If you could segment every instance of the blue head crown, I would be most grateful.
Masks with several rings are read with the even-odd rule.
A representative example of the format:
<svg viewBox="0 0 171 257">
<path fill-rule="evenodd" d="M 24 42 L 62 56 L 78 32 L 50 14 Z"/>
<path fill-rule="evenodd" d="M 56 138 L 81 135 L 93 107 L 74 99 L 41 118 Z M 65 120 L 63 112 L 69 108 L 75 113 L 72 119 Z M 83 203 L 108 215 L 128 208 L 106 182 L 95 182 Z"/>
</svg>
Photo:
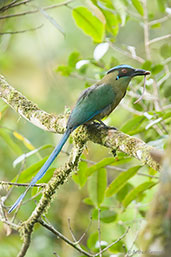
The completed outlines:
<svg viewBox="0 0 171 257">
<path fill-rule="evenodd" d="M 114 67 L 107 71 L 107 74 L 114 71 L 122 68 L 126 68 L 127 69 L 128 68 L 134 70 L 134 68 L 132 66 L 124 64 L 120 65 L 118 65 Z"/>
</svg>

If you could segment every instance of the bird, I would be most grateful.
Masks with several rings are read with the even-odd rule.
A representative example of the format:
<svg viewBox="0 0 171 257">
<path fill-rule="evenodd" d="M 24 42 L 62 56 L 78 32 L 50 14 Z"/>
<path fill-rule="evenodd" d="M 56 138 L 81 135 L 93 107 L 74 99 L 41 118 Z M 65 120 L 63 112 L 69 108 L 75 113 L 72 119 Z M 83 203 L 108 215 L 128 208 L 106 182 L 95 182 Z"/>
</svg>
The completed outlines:
<svg viewBox="0 0 171 257">
<path fill-rule="evenodd" d="M 75 106 L 72 111 L 68 119 L 65 132 L 62 138 L 58 144 L 50 155 L 48 159 L 44 164 L 36 175 L 31 181 L 28 187 L 25 191 L 17 200 L 7 212 L 10 213 L 19 205 L 25 196 L 28 190 L 36 184 L 36 182 L 42 178 L 54 160 L 59 154 L 70 135 L 75 129 L 81 125 L 90 123 L 96 121 L 106 126 L 101 120 L 112 112 L 120 102 L 125 95 L 128 87 L 129 83 L 133 77 L 138 76 L 145 76 L 150 74 L 150 72 L 143 69 L 136 69 L 129 65 L 122 64 L 114 67 L 108 70 L 103 78 L 99 81 L 82 92 L 82 93 L 78 99 Z"/>
</svg>

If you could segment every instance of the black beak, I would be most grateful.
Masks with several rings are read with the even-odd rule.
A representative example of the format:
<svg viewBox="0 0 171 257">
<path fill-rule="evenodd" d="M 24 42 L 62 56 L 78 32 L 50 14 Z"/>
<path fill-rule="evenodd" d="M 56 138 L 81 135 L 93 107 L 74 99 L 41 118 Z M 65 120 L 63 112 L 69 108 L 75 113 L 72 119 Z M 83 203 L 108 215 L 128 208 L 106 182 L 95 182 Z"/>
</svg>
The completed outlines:
<svg viewBox="0 0 171 257">
<path fill-rule="evenodd" d="M 132 77 L 137 76 L 143 76 L 150 75 L 150 71 L 148 71 L 141 69 L 135 69 L 132 75 Z"/>
</svg>

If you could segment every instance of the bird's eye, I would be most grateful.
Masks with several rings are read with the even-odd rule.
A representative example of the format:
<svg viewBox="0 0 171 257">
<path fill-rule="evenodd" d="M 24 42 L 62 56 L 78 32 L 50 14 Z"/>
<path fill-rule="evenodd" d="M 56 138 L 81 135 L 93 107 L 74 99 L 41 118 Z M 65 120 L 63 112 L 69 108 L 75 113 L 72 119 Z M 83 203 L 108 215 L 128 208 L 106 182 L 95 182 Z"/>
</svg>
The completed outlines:
<svg viewBox="0 0 171 257">
<path fill-rule="evenodd" d="M 127 70 L 125 69 L 120 70 L 123 72 L 121 73 L 127 73 Z"/>
</svg>

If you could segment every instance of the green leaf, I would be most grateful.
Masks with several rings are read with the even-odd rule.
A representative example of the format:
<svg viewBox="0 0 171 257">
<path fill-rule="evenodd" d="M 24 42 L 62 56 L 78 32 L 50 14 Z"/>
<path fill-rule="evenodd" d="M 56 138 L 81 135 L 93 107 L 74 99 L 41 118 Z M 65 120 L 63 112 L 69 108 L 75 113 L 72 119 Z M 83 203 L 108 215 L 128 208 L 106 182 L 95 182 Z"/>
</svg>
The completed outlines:
<svg viewBox="0 0 171 257">
<path fill-rule="evenodd" d="M 152 29 L 160 28 L 161 27 L 161 23 L 157 23 L 151 26 Z"/>
<path fill-rule="evenodd" d="M 87 198 L 83 199 L 83 201 L 85 204 L 93 206 L 94 205 L 92 201 L 88 196 Z"/>
<path fill-rule="evenodd" d="M 144 62 L 142 66 L 142 69 L 149 70 L 151 70 L 152 62 L 148 60 Z"/>
<path fill-rule="evenodd" d="M 26 169 L 22 171 L 22 172 L 18 180 L 16 181 L 19 182 L 28 182 L 39 170 L 48 158 L 50 156 L 46 156 L 46 157 L 36 163 L 35 163 Z M 16 179 L 16 176 L 12 181 L 13 183 Z"/>
<path fill-rule="evenodd" d="M 154 75 L 162 71 L 164 67 L 162 64 L 158 64 L 154 66 L 151 68 L 151 71 L 153 75 Z"/>
<path fill-rule="evenodd" d="M 85 170 L 87 170 L 87 163 L 83 161 L 82 160 L 79 164 L 78 170 L 77 173 L 72 176 L 72 178 L 76 184 L 77 183 L 80 187 L 83 187 L 87 180 L 87 176 L 86 175 Z"/>
<path fill-rule="evenodd" d="M 140 167 L 141 166 L 137 166 L 133 167 L 127 170 L 126 172 L 122 172 L 119 176 L 115 178 L 113 182 L 110 184 L 106 190 L 106 196 L 109 197 L 118 192 L 119 192 L 120 189 L 124 187 L 128 180 L 135 175 Z"/>
<path fill-rule="evenodd" d="M 163 116 L 163 120 L 165 120 L 171 117 L 171 111 L 169 111 L 165 113 L 161 116 Z"/>
<path fill-rule="evenodd" d="M 62 65 L 63 66 L 57 66 L 59 67 L 55 70 L 58 72 L 62 72 L 60 73 L 64 76 L 69 76 L 70 75 L 72 71 L 71 67 L 66 66 Z"/>
<path fill-rule="evenodd" d="M 4 111 L 9 107 L 1 98 L 0 101 L 0 118 L 1 120 L 1 116 Z"/>
<path fill-rule="evenodd" d="M 158 172 L 152 168 L 150 166 L 148 169 L 148 173 L 151 175 L 156 175 Z"/>
<path fill-rule="evenodd" d="M 72 52 L 69 57 L 68 60 L 68 66 L 73 67 L 71 68 L 75 68 L 76 63 L 78 62 L 80 58 L 78 57 L 80 57 L 80 53 L 78 52 Z"/>
<path fill-rule="evenodd" d="M 104 195 L 107 183 L 106 169 L 102 168 L 97 171 L 89 178 L 88 183 L 88 190 L 90 198 L 94 204 L 95 206 L 99 207 L 101 203 L 102 203 L 104 199 Z"/>
<path fill-rule="evenodd" d="M 100 220 L 105 223 L 111 223 L 115 221 L 117 217 L 117 213 L 113 211 L 107 210 L 103 210 L 105 211 L 101 211 Z"/>
<path fill-rule="evenodd" d="M 116 221 L 117 217 L 117 213 L 115 211 L 109 210 L 103 207 L 101 207 L 100 216 L 100 221 L 102 221 L 104 223 L 111 223 Z M 94 220 L 98 220 L 99 210 L 97 209 L 93 209 L 92 214 L 92 219 Z"/>
<path fill-rule="evenodd" d="M 116 197 L 121 203 L 122 201 L 128 193 L 130 191 L 135 187 L 131 186 L 133 185 L 129 183 L 126 183 L 124 187 L 117 193 Z"/>
<path fill-rule="evenodd" d="M 124 26 L 126 21 L 126 18 L 127 14 L 124 2 L 121 0 L 115 0 L 113 3 L 115 7 L 115 9 L 119 15 L 121 20 L 121 25 Z"/>
<path fill-rule="evenodd" d="M 126 122 L 121 129 L 121 131 L 124 131 L 122 132 L 127 133 L 136 129 L 140 127 L 143 122 L 146 118 L 145 116 L 136 116 Z"/>
<path fill-rule="evenodd" d="M 83 6 L 75 8 L 74 8 L 72 12 L 73 17 L 78 27 L 79 27 L 83 30 L 85 34 L 89 35 L 94 41 L 95 42 L 102 42 L 104 37 L 105 28 L 105 24 L 104 24 L 95 16 L 85 7 L 81 7 Z"/>
<path fill-rule="evenodd" d="M 162 57 L 166 59 L 167 58 L 171 56 L 171 45 L 170 45 L 166 43 L 167 44 L 163 44 L 160 49 L 160 53 Z"/>
<path fill-rule="evenodd" d="M 7 129 L 3 128 L 0 128 L 0 137 L 2 137 L 4 141 L 5 141 L 15 154 L 20 155 L 22 154 L 22 150 L 20 148 L 14 141 L 10 135 L 10 134 Z"/>
<path fill-rule="evenodd" d="M 158 6 L 160 11 L 164 13 L 165 12 L 166 4 L 167 0 L 157 0 Z"/>
<path fill-rule="evenodd" d="M 119 22 L 117 16 L 112 13 L 111 12 L 106 10 L 102 10 L 103 13 L 106 19 L 106 28 L 108 32 L 112 34 L 112 36 L 116 36 L 118 34 L 119 30 Z"/>
<path fill-rule="evenodd" d="M 145 182 L 141 184 L 140 185 L 129 192 L 126 196 L 122 202 L 123 206 L 126 208 L 131 202 L 132 201 L 135 199 L 142 193 L 148 189 L 154 186 L 155 185 L 157 184 L 154 182 Z"/>
<path fill-rule="evenodd" d="M 132 2 L 132 3 L 141 16 L 143 16 L 144 12 L 143 7 L 140 1 L 138 0 L 131 0 Z"/>
<path fill-rule="evenodd" d="M 93 174 L 96 170 L 106 167 L 106 166 L 111 164 L 111 163 L 115 162 L 115 159 L 112 157 L 107 157 L 109 158 L 105 158 L 101 161 L 94 165 L 93 165 L 85 171 L 87 177 L 88 176 L 89 176 Z"/>
<path fill-rule="evenodd" d="M 124 241 L 121 240 L 115 244 L 112 245 L 109 249 L 110 252 L 115 253 L 119 253 L 119 255 L 120 257 L 120 253 L 123 253 L 124 252 L 125 254 L 126 248 Z M 114 239 L 116 240 L 111 240 L 114 242 L 118 240 L 119 239 Z M 112 254 L 111 256 L 113 256 Z"/>
<path fill-rule="evenodd" d="M 92 2 L 98 6 L 100 6 L 102 9 L 106 7 L 110 9 L 113 9 L 113 5 L 111 0 L 101 0 L 99 1 L 95 0 L 91 0 Z"/>
<path fill-rule="evenodd" d="M 52 177 L 54 172 L 56 168 L 49 168 L 45 175 L 37 182 L 40 183 L 45 183 L 49 182 L 50 178 Z M 42 190 L 40 189 L 42 188 L 34 187 L 33 186 L 31 193 L 32 197 L 33 196 L 38 193 L 38 191 Z"/>
<path fill-rule="evenodd" d="M 89 249 L 90 249 L 94 248 L 96 243 L 98 240 L 98 232 L 94 232 L 96 233 L 92 233 L 89 237 L 87 241 L 87 245 Z"/>
</svg>

